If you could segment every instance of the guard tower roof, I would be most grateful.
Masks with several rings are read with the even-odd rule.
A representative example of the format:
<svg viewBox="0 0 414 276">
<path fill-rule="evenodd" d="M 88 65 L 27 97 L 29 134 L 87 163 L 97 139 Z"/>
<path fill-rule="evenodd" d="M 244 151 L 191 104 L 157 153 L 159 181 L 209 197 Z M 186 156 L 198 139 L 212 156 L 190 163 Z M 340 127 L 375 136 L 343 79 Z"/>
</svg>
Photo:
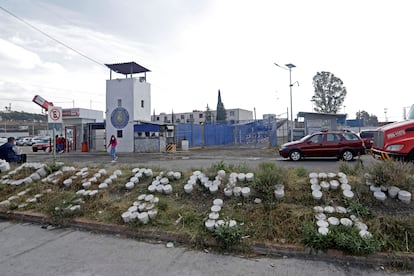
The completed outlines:
<svg viewBox="0 0 414 276">
<path fill-rule="evenodd" d="M 150 70 L 140 65 L 135 62 L 126 62 L 126 63 L 106 64 L 105 65 L 113 71 L 117 73 L 123 74 L 125 75 L 150 72 Z"/>
</svg>

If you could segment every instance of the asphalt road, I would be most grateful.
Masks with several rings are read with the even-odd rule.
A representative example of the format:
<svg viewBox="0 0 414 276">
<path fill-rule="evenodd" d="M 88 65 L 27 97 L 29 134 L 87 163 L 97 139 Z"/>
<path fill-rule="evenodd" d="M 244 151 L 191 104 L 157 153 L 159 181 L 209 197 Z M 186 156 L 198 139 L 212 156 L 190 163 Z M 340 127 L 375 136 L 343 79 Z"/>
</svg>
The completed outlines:
<svg viewBox="0 0 414 276">
<path fill-rule="evenodd" d="M 371 269 L 338 264 L 289 258 L 247 258 L 239 256 L 216 254 L 205 251 L 195 251 L 177 246 L 168 249 L 165 244 L 152 244 L 124 238 L 79 231 L 72 229 L 50 229 L 27 223 L 22 224 L 0 221 L 0 274 L 8 276 L 37 275 L 74 275 L 78 276 L 97 275 L 144 275 L 148 276 L 155 275 L 193 275 L 310 275 L 314 276 L 323 275 L 329 276 L 334 275 L 388 275 L 381 267 Z"/>
<path fill-rule="evenodd" d="M 57 153 L 54 158 L 52 153 L 39 152 L 33 153 L 30 147 L 23 147 L 23 149 L 28 155 L 28 162 L 50 162 L 54 160 L 75 164 L 84 165 L 116 166 L 120 164 L 150 167 L 157 167 L 162 169 L 177 170 L 181 170 L 207 168 L 222 161 L 229 165 L 242 165 L 254 169 L 262 162 L 276 162 L 277 165 L 285 167 L 302 167 L 310 171 L 333 172 L 338 171 L 342 162 L 338 161 L 334 158 L 321 158 L 307 159 L 295 162 L 280 157 L 278 153 L 273 150 L 260 146 L 257 147 L 225 147 L 203 148 L 190 149 L 189 151 L 182 151 L 163 153 L 118 153 L 119 158 L 116 163 L 112 163 L 109 155 L 105 152 L 81 152 Z M 362 162 L 367 165 L 376 161 L 369 155 L 365 155 L 360 158 Z M 354 160 L 348 163 L 353 164 L 359 161 Z"/>
</svg>

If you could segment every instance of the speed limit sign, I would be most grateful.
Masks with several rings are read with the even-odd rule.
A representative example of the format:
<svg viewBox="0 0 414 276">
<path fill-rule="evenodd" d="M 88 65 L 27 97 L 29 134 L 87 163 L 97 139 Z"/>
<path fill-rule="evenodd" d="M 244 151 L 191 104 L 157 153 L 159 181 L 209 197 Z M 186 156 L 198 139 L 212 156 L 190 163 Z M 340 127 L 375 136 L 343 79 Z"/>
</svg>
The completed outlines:
<svg viewBox="0 0 414 276">
<path fill-rule="evenodd" d="M 48 123 L 62 123 L 62 107 L 50 106 L 48 112 Z"/>
</svg>

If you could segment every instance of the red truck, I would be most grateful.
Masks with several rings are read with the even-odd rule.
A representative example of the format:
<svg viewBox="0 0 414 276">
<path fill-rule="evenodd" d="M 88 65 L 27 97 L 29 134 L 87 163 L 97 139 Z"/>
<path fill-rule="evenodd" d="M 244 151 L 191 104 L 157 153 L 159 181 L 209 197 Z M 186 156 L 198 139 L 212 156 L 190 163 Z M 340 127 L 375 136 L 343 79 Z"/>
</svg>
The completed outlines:
<svg viewBox="0 0 414 276">
<path fill-rule="evenodd" d="M 373 144 L 371 150 L 372 153 L 375 158 L 384 160 L 393 159 L 408 161 L 414 161 L 414 104 L 410 110 L 408 114 L 408 119 L 403 121 L 394 123 L 388 124 L 377 129 L 374 134 Z"/>
</svg>

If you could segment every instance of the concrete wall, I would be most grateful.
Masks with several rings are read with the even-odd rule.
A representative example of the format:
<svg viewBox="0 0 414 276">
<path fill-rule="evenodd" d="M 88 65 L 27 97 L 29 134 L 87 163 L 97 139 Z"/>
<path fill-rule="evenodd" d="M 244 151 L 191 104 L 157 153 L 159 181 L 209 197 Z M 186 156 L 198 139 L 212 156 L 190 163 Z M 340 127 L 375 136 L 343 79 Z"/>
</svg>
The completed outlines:
<svg viewBox="0 0 414 276">
<path fill-rule="evenodd" d="M 138 138 L 134 138 L 134 151 L 137 152 L 147 153 L 150 152 L 165 152 L 166 146 L 166 138 L 164 137 L 148 137 L 140 138 L 142 137 Z"/>
</svg>

